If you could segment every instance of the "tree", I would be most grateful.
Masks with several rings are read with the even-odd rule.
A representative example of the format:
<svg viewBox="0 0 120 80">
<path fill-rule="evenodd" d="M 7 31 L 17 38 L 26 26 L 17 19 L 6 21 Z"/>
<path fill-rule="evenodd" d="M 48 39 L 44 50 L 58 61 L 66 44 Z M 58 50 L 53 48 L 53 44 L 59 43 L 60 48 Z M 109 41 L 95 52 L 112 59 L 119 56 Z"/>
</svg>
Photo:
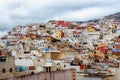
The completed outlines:
<svg viewBox="0 0 120 80">
<path fill-rule="evenodd" d="M 52 38 L 52 42 L 60 42 L 60 40 L 55 38 Z"/>
</svg>

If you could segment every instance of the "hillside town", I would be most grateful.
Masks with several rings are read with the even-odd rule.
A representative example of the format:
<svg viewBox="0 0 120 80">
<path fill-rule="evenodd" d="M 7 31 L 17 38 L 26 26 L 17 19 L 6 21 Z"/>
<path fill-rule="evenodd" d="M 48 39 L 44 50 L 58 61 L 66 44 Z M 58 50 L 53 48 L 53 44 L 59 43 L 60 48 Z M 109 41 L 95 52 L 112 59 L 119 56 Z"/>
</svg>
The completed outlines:
<svg viewBox="0 0 120 80">
<path fill-rule="evenodd" d="M 73 21 L 55 20 L 49 20 L 48 22 L 44 23 L 38 23 L 26 25 L 18 25 L 16 26 L 8 32 L 9 33 L 0 38 L 0 76 L 1 74 L 0 79 L 21 76 L 28 74 L 33 74 L 41 72 L 48 72 L 65 70 L 70 69 L 76 69 L 77 74 L 81 74 L 85 73 L 90 74 L 99 74 L 103 76 L 111 75 L 114 75 L 114 69 L 113 67 L 119 68 L 120 52 L 120 22 L 118 21 L 112 20 L 108 20 L 104 18 L 96 22 L 93 21 L 89 22 L 85 22 L 81 23 Z M 102 73 L 107 74 L 105 75 L 104 75 Z"/>
</svg>

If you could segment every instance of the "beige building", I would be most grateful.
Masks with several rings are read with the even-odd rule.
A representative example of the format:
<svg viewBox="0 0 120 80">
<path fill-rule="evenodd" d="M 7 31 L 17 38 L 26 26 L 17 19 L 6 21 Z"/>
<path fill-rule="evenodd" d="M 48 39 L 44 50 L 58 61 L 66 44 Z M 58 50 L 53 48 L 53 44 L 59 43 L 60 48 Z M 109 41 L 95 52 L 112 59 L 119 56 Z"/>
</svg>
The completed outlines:
<svg viewBox="0 0 120 80">
<path fill-rule="evenodd" d="M 14 77 L 15 68 L 14 57 L 10 56 L 6 57 L 7 56 L 0 56 L 0 80 L 2 79 Z"/>
</svg>

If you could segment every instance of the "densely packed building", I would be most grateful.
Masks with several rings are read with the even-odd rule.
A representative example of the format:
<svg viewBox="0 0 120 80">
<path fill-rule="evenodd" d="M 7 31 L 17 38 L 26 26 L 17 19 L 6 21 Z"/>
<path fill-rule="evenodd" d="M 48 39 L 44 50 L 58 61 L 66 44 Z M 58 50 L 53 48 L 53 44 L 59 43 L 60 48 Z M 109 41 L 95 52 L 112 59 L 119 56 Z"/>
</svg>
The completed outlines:
<svg viewBox="0 0 120 80">
<path fill-rule="evenodd" d="M 17 67 L 16 71 L 20 72 L 29 70 L 42 71 L 54 71 L 58 70 L 69 69 L 68 65 L 65 64 L 65 62 L 70 62 L 70 61 L 75 59 L 86 60 L 92 59 L 98 57 L 99 59 L 104 61 L 107 55 L 111 55 L 112 53 L 118 57 L 120 57 L 120 48 L 119 44 L 120 32 L 120 23 L 118 23 L 107 21 L 104 23 L 102 20 L 98 22 L 92 22 L 84 23 L 72 22 L 61 20 L 51 20 L 46 23 L 41 23 L 26 25 L 19 25 L 15 27 L 10 31 L 9 31 L 7 35 L 3 36 L 0 41 L 0 57 L 8 58 L 8 56 L 14 56 L 14 58 L 15 64 L 10 68 L 10 72 L 16 68 L 12 69 L 12 68 L 16 66 Z M 7 61 L 2 61 L 2 58 L 0 61 L 0 65 L 4 65 L 7 64 Z M 3 72 L 5 72 L 5 68 L 1 68 Z M 1 62 L 5 62 L 6 62 L 5 64 L 1 64 Z M 112 60 L 113 57 L 108 57 Z M 67 67 L 64 66 L 66 65 Z"/>
</svg>

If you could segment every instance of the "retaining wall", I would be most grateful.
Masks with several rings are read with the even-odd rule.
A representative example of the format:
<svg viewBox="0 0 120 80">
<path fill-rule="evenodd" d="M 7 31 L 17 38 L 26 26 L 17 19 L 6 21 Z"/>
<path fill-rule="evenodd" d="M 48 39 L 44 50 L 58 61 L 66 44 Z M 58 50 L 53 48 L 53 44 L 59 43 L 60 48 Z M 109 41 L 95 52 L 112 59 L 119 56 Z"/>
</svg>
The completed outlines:
<svg viewBox="0 0 120 80">
<path fill-rule="evenodd" d="M 49 72 L 45 72 L 33 74 L 21 76 L 7 79 L 2 79 L 5 80 L 76 80 L 76 70 L 72 69 L 68 70 L 59 71 Z"/>
</svg>

